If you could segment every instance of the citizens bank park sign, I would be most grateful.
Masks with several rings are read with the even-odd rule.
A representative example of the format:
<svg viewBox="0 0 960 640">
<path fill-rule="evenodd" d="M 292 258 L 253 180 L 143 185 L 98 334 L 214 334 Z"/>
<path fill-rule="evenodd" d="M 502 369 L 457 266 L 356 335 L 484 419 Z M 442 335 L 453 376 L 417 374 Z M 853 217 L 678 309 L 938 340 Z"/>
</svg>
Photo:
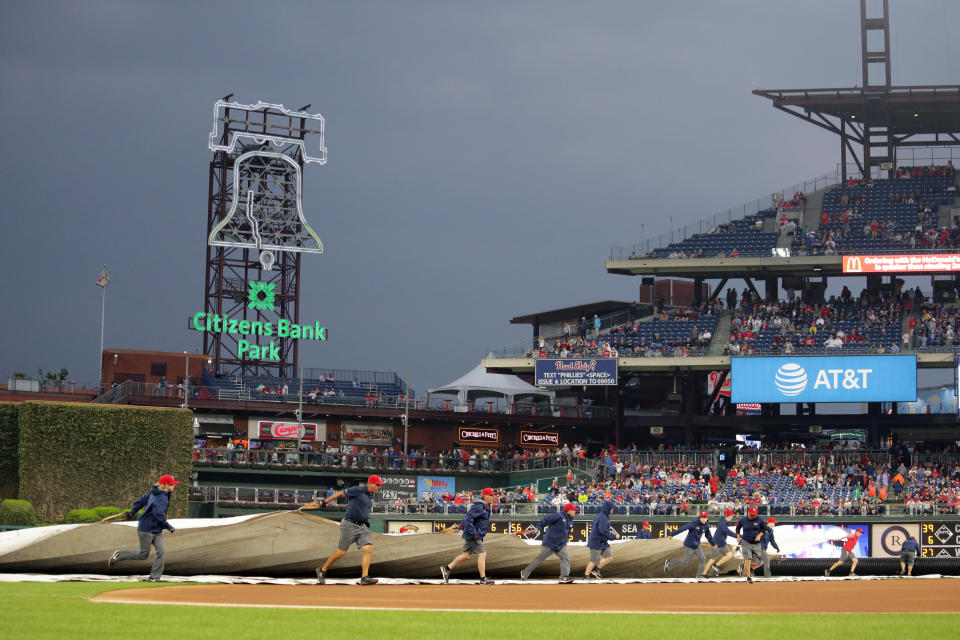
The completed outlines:
<svg viewBox="0 0 960 640">
<path fill-rule="evenodd" d="M 196 312 L 189 321 L 189 327 L 195 330 L 216 333 L 222 333 L 245 337 L 238 340 L 238 357 L 253 360 L 280 361 L 280 346 L 271 339 L 267 345 L 256 344 L 255 336 L 259 337 L 322 341 L 327 341 L 327 329 L 316 322 L 309 324 L 297 324 L 281 318 L 276 322 L 239 320 L 223 315 L 204 312 Z M 275 295 L 275 282 L 249 281 L 248 300 L 248 308 L 260 311 L 274 311 Z"/>
</svg>

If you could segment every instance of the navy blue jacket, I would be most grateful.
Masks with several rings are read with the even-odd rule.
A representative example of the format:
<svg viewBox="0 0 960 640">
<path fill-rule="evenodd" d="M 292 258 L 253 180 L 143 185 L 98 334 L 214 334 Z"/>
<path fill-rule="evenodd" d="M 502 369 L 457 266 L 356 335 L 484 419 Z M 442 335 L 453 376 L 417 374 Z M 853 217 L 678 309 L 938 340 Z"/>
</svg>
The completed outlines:
<svg viewBox="0 0 960 640">
<path fill-rule="evenodd" d="M 347 488 L 344 492 L 348 500 L 348 506 L 344 518 L 347 518 L 356 523 L 367 523 L 373 503 L 373 495 L 368 491 L 365 484 Z"/>
<path fill-rule="evenodd" d="M 602 503 L 600 511 L 595 517 L 592 522 L 591 528 L 587 543 L 588 548 L 601 551 L 609 547 L 609 541 L 615 539 L 616 535 L 611 529 L 609 517 L 614 506 L 612 501 L 607 500 Z"/>
<path fill-rule="evenodd" d="M 757 536 L 770 528 L 758 516 L 752 520 L 747 516 L 742 518 L 737 522 L 736 529 L 737 534 L 743 541 L 755 544 L 759 543 Z"/>
<path fill-rule="evenodd" d="M 772 546 L 777 552 L 781 552 L 775 540 L 774 535 L 774 530 L 768 527 L 763 533 L 760 544 L 761 544 L 761 549 L 765 551 L 767 550 L 768 546 Z"/>
<path fill-rule="evenodd" d="M 901 552 L 907 552 L 911 551 L 919 554 L 920 549 L 918 543 L 915 539 L 911 538 L 904 542 L 901 548 Z"/>
<path fill-rule="evenodd" d="M 652 539 L 652 532 L 645 529 L 641 529 L 637 536 L 637 539 Z"/>
<path fill-rule="evenodd" d="M 712 544 L 717 547 L 724 547 L 727 543 L 727 537 L 735 537 L 736 533 L 730 528 L 727 520 L 724 516 L 720 518 L 712 539 Z"/>
<path fill-rule="evenodd" d="M 701 537 L 705 537 L 710 542 L 710 537 L 708 524 L 702 523 L 698 518 L 680 528 L 674 533 L 677 534 L 687 531 L 687 535 L 683 543 L 684 546 L 695 549 L 700 547 Z"/>
<path fill-rule="evenodd" d="M 542 532 L 546 530 L 542 540 L 542 545 L 555 551 L 559 551 L 568 543 L 571 530 L 573 526 L 573 516 L 564 511 L 557 513 L 552 513 L 545 516 L 535 527 Z"/>
<path fill-rule="evenodd" d="M 135 502 L 130 513 L 135 514 L 143 507 L 143 513 L 139 516 L 138 531 L 154 533 L 160 533 L 163 528 L 173 532 L 174 528 L 168 523 L 166 516 L 169 504 L 170 492 L 160 490 L 156 485 L 150 491 Z"/>
<path fill-rule="evenodd" d="M 473 504 L 462 521 L 462 539 L 473 541 L 482 540 L 489 530 L 491 508 L 489 505 L 481 501 Z"/>
</svg>

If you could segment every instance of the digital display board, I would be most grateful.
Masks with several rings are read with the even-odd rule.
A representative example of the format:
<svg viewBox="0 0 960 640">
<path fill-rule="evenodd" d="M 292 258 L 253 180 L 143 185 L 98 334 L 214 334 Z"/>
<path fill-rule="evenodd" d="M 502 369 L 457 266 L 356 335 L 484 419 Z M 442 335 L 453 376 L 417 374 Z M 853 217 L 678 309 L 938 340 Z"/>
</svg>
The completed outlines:
<svg viewBox="0 0 960 640">
<path fill-rule="evenodd" d="M 574 359 L 544 358 L 535 361 L 535 386 L 557 385 L 564 386 L 568 385 L 617 386 L 617 358 Z"/>
<path fill-rule="evenodd" d="M 827 402 L 847 403 L 852 402 L 916 401 L 916 355 L 879 355 L 875 356 L 758 357 L 736 357 L 731 359 L 731 400 L 735 403 Z"/>
<path fill-rule="evenodd" d="M 931 273 L 960 271 L 960 254 L 930 253 L 932 254 L 904 254 L 843 256 L 842 269 L 844 274 L 879 273 Z"/>
<path fill-rule="evenodd" d="M 920 533 L 921 557 L 937 557 L 960 558 L 960 523 L 948 523 L 922 522 L 920 526 Z"/>
</svg>

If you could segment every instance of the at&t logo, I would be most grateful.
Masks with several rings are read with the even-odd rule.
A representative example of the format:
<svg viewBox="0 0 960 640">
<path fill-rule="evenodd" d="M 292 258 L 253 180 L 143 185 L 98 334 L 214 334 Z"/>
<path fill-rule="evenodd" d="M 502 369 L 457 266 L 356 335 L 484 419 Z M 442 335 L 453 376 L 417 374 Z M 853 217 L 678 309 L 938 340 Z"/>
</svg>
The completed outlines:
<svg viewBox="0 0 960 640">
<path fill-rule="evenodd" d="M 775 377 L 775 382 L 776 386 L 781 393 L 790 397 L 799 395 L 805 390 L 808 382 L 808 378 L 805 369 L 798 364 L 794 363 L 786 363 L 777 370 Z"/>
</svg>

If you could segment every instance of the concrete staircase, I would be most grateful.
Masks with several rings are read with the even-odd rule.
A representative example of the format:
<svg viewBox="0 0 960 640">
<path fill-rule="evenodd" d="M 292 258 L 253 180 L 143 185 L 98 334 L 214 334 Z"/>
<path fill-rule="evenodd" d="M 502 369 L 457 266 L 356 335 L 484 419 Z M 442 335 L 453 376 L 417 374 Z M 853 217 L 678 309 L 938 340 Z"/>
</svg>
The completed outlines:
<svg viewBox="0 0 960 640">
<path fill-rule="evenodd" d="M 732 317 L 732 311 L 724 311 L 719 316 L 717 325 L 712 338 L 708 355 L 713 356 L 718 356 L 723 355 L 723 349 L 729 340 Z"/>
</svg>

